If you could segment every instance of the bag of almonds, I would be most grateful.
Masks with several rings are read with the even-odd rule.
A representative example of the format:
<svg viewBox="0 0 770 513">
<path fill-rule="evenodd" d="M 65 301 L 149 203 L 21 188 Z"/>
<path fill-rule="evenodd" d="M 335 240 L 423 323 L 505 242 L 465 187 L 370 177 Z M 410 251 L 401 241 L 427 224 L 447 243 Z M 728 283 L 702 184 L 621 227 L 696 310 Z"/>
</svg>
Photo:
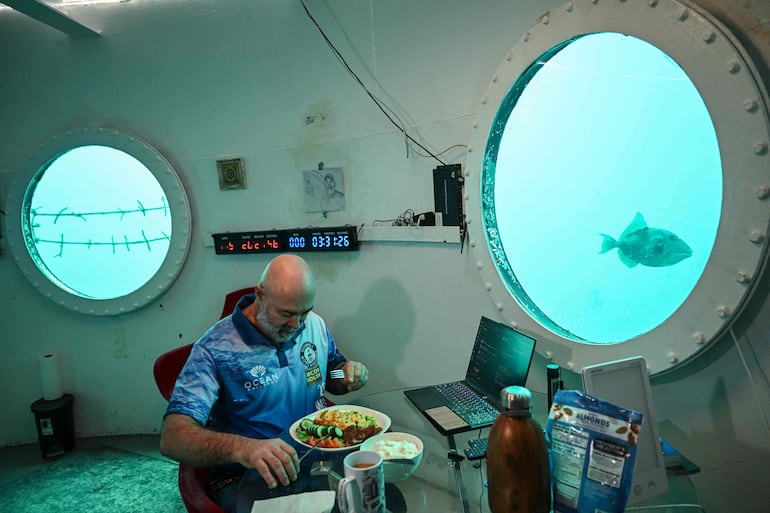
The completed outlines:
<svg viewBox="0 0 770 513">
<path fill-rule="evenodd" d="M 631 487 L 636 458 L 636 442 L 643 420 L 643 413 L 619 406 L 576 390 L 561 390 L 556 393 L 546 426 L 546 438 L 552 455 L 553 503 L 553 513 L 570 513 L 602 511 L 608 513 L 623 513 Z"/>
</svg>

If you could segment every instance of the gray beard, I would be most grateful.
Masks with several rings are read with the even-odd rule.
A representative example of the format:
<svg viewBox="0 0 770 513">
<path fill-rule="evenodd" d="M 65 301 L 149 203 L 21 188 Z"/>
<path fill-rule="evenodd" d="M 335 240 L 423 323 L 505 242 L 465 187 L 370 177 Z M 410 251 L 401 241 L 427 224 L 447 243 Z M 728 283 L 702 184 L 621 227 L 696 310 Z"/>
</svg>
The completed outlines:
<svg viewBox="0 0 770 513">
<path fill-rule="evenodd" d="M 257 312 L 256 317 L 258 323 L 261 331 L 274 342 L 281 344 L 291 339 L 296 332 L 294 329 L 287 334 L 284 329 L 274 327 L 269 321 L 266 310 L 257 306 L 256 308 Z"/>
</svg>

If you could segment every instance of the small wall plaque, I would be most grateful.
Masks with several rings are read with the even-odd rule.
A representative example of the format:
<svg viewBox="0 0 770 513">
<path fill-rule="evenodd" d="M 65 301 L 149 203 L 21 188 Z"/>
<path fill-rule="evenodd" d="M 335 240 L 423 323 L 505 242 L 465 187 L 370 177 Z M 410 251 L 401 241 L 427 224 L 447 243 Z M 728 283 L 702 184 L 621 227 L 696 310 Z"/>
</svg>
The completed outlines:
<svg viewBox="0 0 770 513">
<path fill-rule="evenodd" d="M 220 190 L 242 189 L 246 188 L 245 171 L 242 157 L 233 159 L 217 160 L 217 169 L 218 173 Z"/>
</svg>

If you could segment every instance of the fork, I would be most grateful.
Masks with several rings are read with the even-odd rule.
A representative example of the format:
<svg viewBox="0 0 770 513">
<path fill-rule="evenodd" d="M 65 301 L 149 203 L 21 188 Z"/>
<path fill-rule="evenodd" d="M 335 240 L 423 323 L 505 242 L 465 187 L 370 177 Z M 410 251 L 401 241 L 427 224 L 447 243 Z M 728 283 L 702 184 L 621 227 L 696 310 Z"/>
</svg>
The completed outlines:
<svg viewBox="0 0 770 513">
<path fill-rule="evenodd" d="M 345 379 L 346 376 L 344 370 L 340 369 L 335 369 L 330 371 L 330 374 L 331 378 L 336 379 Z"/>
<path fill-rule="evenodd" d="M 303 459 L 316 449 L 317 449 L 320 444 L 325 440 L 331 436 L 330 434 L 327 434 L 320 439 L 304 454 L 299 458 L 298 463 L 301 463 Z"/>
</svg>

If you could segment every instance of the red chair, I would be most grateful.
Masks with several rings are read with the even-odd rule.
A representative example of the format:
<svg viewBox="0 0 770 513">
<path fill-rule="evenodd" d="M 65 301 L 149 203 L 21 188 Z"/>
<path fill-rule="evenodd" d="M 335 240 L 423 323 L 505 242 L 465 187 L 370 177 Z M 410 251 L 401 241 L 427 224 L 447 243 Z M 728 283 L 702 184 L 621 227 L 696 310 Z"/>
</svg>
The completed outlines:
<svg viewBox="0 0 770 513">
<path fill-rule="evenodd" d="M 212 500 L 209 494 L 208 477 L 208 468 L 194 468 L 180 463 L 178 473 L 178 485 L 181 497 L 186 508 L 189 513 L 224 513 L 222 509 Z M 153 370 L 157 386 L 161 394 L 166 400 L 170 399 L 176 380 L 189 355 L 192 344 L 188 344 L 171 350 L 161 355 L 156 359 Z"/>
<path fill-rule="evenodd" d="M 208 484 L 208 468 L 195 468 L 180 463 L 178 474 L 178 485 L 183 502 L 189 513 L 224 513 L 222 509 L 211 499 Z M 177 378 L 188 358 L 193 344 L 188 344 L 173 349 L 159 356 L 154 363 L 153 372 L 157 386 L 162 396 L 169 401 Z M 231 314 L 240 297 L 254 290 L 252 287 L 238 290 L 227 294 L 221 317 Z"/>
<path fill-rule="evenodd" d="M 254 286 L 244 288 L 231 292 L 226 295 L 225 300 L 221 314 L 220 319 L 230 315 L 233 311 L 237 303 L 244 295 L 256 292 Z"/>
<path fill-rule="evenodd" d="M 153 370 L 156 384 L 162 396 L 169 402 L 177 378 L 188 358 L 191 350 L 192 344 L 189 344 L 173 349 L 163 354 L 156 359 Z"/>
</svg>

